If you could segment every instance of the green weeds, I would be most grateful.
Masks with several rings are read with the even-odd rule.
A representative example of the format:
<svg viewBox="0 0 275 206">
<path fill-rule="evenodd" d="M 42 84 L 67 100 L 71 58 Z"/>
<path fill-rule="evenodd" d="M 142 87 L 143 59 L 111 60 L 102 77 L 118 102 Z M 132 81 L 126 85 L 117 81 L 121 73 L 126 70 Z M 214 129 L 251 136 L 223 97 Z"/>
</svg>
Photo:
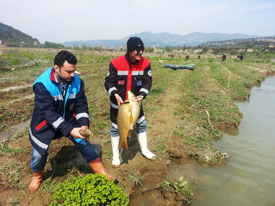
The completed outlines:
<svg viewBox="0 0 275 206">
<path fill-rule="evenodd" d="M 0 144 L 0 152 L 5 155 L 12 156 L 17 154 L 23 151 L 23 148 L 12 147 L 8 146 L 8 144 L 6 143 L 2 143 L 4 144 Z"/>
<path fill-rule="evenodd" d="M 133 182 L 134 182 L 135 186 L 138 187 L 143 185 L 142 182 L 142 177 L 136 173 L 132 173 L 128 175 L 128 179 Z"/>
<path fill-rule="evenodd" d="M 111 159 L 112 157 L 112 150 L 113 149 L 109 148 L 105 150 L 104 149 L 104 153 L 107 159 Z M 111 146 L 110 145 L 110 147 L 111 147 Z"/>
<path fill-rule="evenodd" d="M 5 162 L 0 165 L 0 177 L 4 183 L 6 183 L 11 188 L 18 188 L 19 184 L 19 181 L 22 175 L 23 166 L 19 163 L 11 159 L 7 159 Z"/>
<path fill-rule="evenodd" d="M 20 205 L 21 202 L 19 197 L 15 194 L 13 194 L 12 197 L 11 196 L 8 200 L 9 205 L 14 206 Z"/>
<path fill-rule="evenodd" d="M 53 194 L 54 192 L 55 187 L 59 184 L 51 179 L 53 178 L 49 178 L 47 179 L 42 182 L 40 187 L 39 190 L 40 193 Z"/>
<path fill-rule="evenodd" d="M 193 196 L 193 193 L 190 185 L 188 181 L 184 179 L 185 178 L 181 176 L 178 180 L 174 182 L 170 182 L 166 181 L 160 184 L 160 188 L 167 191 L 171 192 L 171 193 L 176 195 L 181 196 L 181 198 L 184 204 L 190 204 Z"/>
<path fill-rule="evenodd" d="M 161 138 L 156 145 L 154 149 L 154 152 L 156 152 L 158 156 L 161 156 L 167 159 L 168 157 L 169 159 L 169 155 L 168 155 L 164 141 L 165 140 L 161 140 Z"/>
</svg>

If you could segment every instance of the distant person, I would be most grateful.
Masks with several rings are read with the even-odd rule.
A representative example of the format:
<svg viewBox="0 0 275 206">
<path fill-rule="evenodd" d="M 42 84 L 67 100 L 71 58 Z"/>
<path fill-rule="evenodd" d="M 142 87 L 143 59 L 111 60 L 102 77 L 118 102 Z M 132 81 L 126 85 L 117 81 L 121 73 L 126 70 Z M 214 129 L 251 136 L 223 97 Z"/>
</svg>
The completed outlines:
<svg viewBox="0 0 275 206">
<path fill-rule="evenodd" d="M 243 60 L 243 55 L 241 54 L 242 55 L 238 55 L 237 58 L 241 60 Z"/>
<path fill-rule="evenodd" d="M 222 55 L 222 61 L 225 61 L 226 59 L 226 55 Z"/>
<path fill-rule="evenodd" d="M 123 100 L 128 99 L 127 95 L 127 91 L 133 92 L 137 97 L 136 101 L 141 102 L 145 99 L 147 95 L 148 95 L 152 85 L 152 73 L 150 64 L 149 60 L 142 56 L 144 49 L 144 45 L 141 39 L 137 37 L 130 37 L 127 42 L 127 50 L 126 54 L 118 57 L 111 61 L 109 68 L 109 72 L 105 80 L 105 87 L 110 96 L 110 112 L 111 126 L 111 134 L 112 152 L 113 154 L 112 165 L 117 168 L 120 164 L 119 151 L 119 143 L 120 137 L 119 137 L 117 121 L 118 110 L 121 104 L 123 104 Z M 148 159 L 153 160 L 157 157 L 147 148 L 147 123 L 144 114 L 144 112 L 141 105 L 140 115 L 137 122 L 137 135 L 138 139 L 141 149 L 142 154 Z"/>
<path fill-rule="evenodd" d="M 93 171 L 97 173 L 106 175 L 109 178 L 113 178 L 105 170 L 97 152 L 95 148 L 80 134 L 80 130 L 89 125 L 90 119 L 89 121 L 88 105 L 84 90 L 84 82 L 75 74 L 77 59 L 73 54 L 67 51 L 63 50 L 56 55 L 54 61 L 54 66 L 46 70 L 41 76 L 37 78 L 33 85 L 33 89 L 35 96 L 35 100 L 34 109 L 29 132 L 30 141 L 32 145 L 31 164 L 33 175 L 29 188 L 33 192 L 37 191 L 42 181 L 42 171 L 46 163 L 48 154 L 47 152 L 52 140 L 66 136 L 72 141 L 89 164 Z"/>
</svg>

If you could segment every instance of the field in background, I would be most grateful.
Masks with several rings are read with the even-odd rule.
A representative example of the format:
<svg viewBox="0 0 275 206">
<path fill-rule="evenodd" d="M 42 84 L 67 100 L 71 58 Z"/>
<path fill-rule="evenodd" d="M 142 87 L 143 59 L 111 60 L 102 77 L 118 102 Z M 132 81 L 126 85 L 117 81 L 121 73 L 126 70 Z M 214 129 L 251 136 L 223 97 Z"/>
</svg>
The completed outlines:
<svg viewBox="0 0 275 206">
<path fill-rule="evenodd" d="M 109 97 L 104 88 L 104 79 L 107 74 L 110 61 L 117 56 L 125 53 L 121 51 L 95 51 L 71 50 L 78 59 L 77 70 L 84 81 L 91 119 L 90 127 L 94 134 L 90 142 L 101 145 L 103 162 L 107 169 L 120 180 L 119 184 L 127 194 L 131 195 L 137 186 L 138 181 L 147 181 L 152 173 L 156 175 L 157 169 L 163 173 L 169 161 L 178 160 L 194 159 L 203 164 L 222 164 L 224 160 L 221 152 L 214 149 L 208 141 L 212 138 L 222 138 L 222 131 L 227 131 L 238 126 L 241 120 L 242 115 L 234 103 L 237 100 L 248 100 L 251 87 L 260 83 L 265 77 L 275 72 L 275 54 L 256 51 L 244 54 L 244 61 L 237 59 L 236 55 L 227 54 L 227 58 L 224 62 L 220 57 L 212 53 L 201 54 L 199 60 L 197 52 L 190 50 L 184 52 L 172 51 L 168 53 L 147 53 L 143 54 L 151 61 L 153 76 L 153 84 L 150 95 L 143 103 L 148 123 L 149 146 L 158 156 L 157 163 L 145 161 L 136 148 L 129 155 L 128 163 L 115 170 L 110 167 L 111 159 L 111 146 L 109 134 L 110 125 L 109 114 Z M 75 149 L 67 139 L 58 140 L 51 145 L 49 160 L 45 169 L 44 181 L 40 189 L 38 198 L 28 192 L 27 186 L 31 178 L 31 172 L 29 167 L 31 148 L 28 138 L 28 122 L 31 117 L 34 101 L 31 85 L 40 74 L 53 65 L 53 58 L 59 50 L 0 47 L 1 54 L 0 59 L 0 123 L 1 138 L 0 147 L 0 188 L 1 196 L 0 204 L 27 205 L 45 205 L 49 202 L 53 187 L 59 182 L 71 175 L 82 175 L 92 171 L 76 163 L 79 158 Z M 195 64 L 197 68 L 193 71 L 187 70 L 173 70 L 163 67 L 163 63 L 179 65 Z M 174 58 L 168 57 L 173 52 Z M 189 54 L 189 59 L 184 58 Z"/>
</svg>

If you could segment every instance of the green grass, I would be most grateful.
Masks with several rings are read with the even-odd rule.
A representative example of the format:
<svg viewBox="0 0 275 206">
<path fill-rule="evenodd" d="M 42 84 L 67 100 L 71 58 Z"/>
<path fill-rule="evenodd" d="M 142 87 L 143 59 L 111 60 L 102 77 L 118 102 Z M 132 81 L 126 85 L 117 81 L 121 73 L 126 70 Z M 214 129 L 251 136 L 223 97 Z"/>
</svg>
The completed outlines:
<svg viewBox="0 0 275 206">
<path fill-rule="evenodd" d="M 10 156 L 15 155 L 23 151 L 23 148 L 11 147 L 9 147 L 7 143 L 3 143 L 5 144 L 1 144 L 0 147 L 0 152 L 5 155 L 5 154 Z"/>
</svg>

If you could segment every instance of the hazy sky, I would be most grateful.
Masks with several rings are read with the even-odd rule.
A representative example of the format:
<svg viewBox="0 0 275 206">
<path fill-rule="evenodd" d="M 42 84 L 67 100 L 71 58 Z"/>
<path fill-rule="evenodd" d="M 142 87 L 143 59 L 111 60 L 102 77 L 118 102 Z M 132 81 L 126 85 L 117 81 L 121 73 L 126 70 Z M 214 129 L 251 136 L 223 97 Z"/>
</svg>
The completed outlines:
<svg viewBox="0 0 275 206">
<path fill-rule="evenodd" d="M 45 41 L 50 41 L 59 43 L 67 41 L 80 40 L 109 39 L 120 39 L 128 35 L 141 32 L 148 31 L 155 33 L 167 32 L 175 34 L 186 34 L 194 32 L 200 32 L 209 33 L 213 32 L 220 33 L 238 33 L 265 36 L 270 35 L 275 35 L 275 0 L 0 0 L 0 22 L 13 27 L 37 39 L 42 43 Z"/>
</svg>

